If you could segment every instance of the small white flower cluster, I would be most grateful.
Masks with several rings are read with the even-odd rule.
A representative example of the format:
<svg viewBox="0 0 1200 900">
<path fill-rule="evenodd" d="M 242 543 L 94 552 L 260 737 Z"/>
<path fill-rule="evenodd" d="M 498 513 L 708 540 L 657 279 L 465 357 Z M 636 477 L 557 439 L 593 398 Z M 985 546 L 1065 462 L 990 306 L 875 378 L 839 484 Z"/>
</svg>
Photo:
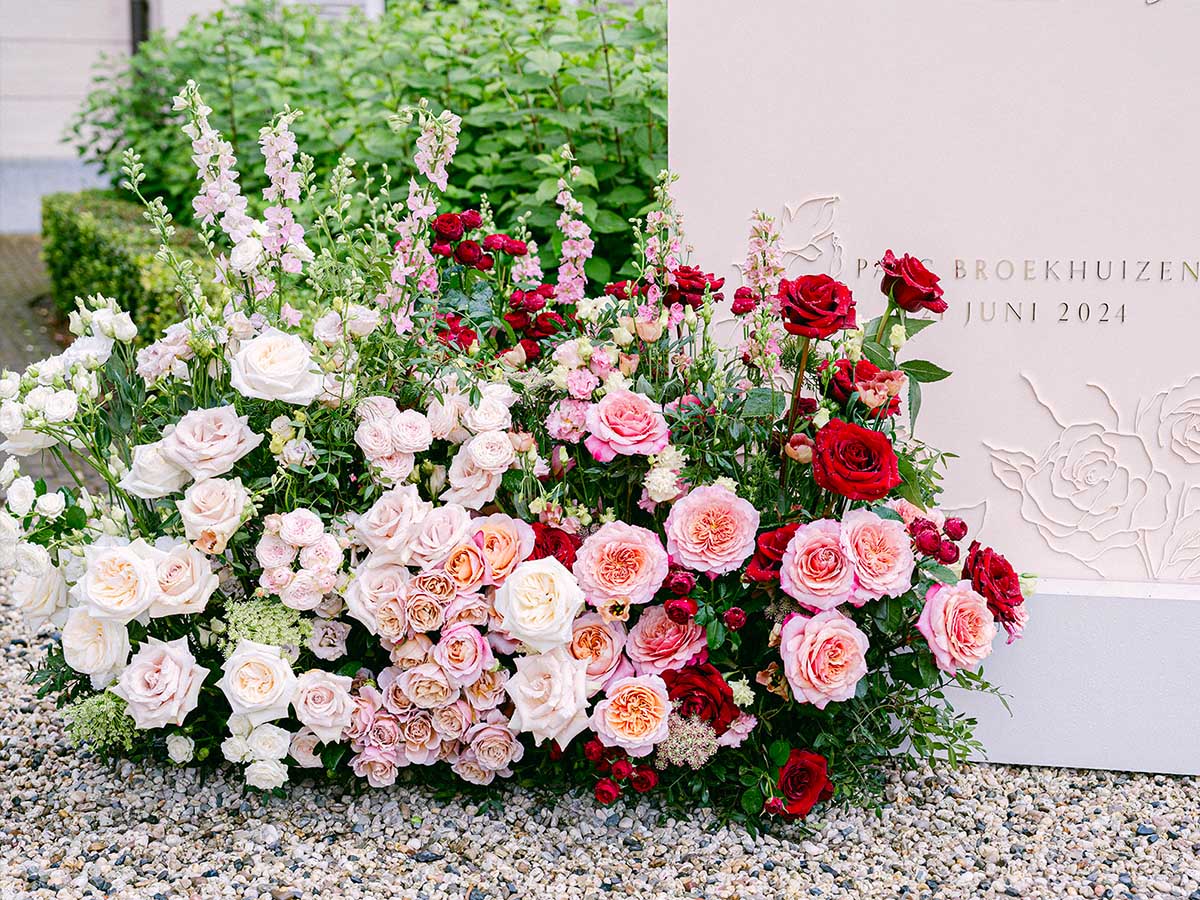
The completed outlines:
<svg viewBox="0 0 1200 900">
<path fill-rule="evenodd" d="M 686 462 L 686 454 L 676 446 L 668 444 L 663 450 L 649 458 L 651 465 L 643 483 L 648 499 L 654 503 L 667 503 L 677 499 L 685 489 L 680 479 L 680 474 Z"/>
</svg>

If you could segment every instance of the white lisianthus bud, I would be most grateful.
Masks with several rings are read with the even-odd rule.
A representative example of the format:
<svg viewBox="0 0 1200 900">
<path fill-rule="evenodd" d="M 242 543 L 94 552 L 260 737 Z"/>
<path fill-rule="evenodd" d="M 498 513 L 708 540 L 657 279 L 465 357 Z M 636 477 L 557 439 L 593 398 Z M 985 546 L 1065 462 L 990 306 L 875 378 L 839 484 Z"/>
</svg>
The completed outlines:
<svg viewBox="0 0 1200 900">
<path fill-rule="evenodd" d="M 698 317 L 695 309 L 689 306 L 685 309 L 683 321 L 690 327 L 694 327 L 698 321 Z"/>
<path fill-rule="evenodd" d="M 856 363 L 862 356 L 862 347 L 865 335 L 863 329 L 856 329 L 846 333 L 845 358 L 852 362 Z"/>
<path fill-rule="evenodd" d="M 905 327 L 901 324 L 896 324 L 891 327 L 889 338 L 889 346 L 894 350 L 899 350 L 905 343 L 907 339 L 907 333 Z"/>
</svg>

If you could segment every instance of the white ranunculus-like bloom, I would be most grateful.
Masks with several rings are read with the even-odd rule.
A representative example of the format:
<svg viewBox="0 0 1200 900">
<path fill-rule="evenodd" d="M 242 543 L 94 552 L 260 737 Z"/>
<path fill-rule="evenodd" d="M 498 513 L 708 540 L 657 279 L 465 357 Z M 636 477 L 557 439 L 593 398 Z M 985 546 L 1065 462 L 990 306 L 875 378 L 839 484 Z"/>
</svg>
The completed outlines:
<svg viewBox="0 0 1200 900">
<path fill-rule="evenodd" d="M 229 763 L 241 763 L 250 760 L 250 747 L 247 739 L 248 735 L 240 735 L 234 734 L 224 740 L 220 746 L 222 754 Z"/>
<path fill-rule="evenodd" d="M 0 375 L 0 400 L 13 400 L 19 393 L 20 389 L 21 377 L 17 372 L 7 371 Z"/>
<path fill-rule="evenodd" d="M 264 759 L 281 760 L 288 754 L 292 736 L 290 732 L 276 725 L 268 723 L 263 723 L 254 728 L 247 738 L 250 755 L 252 759 L 260 760 Z"/>
<path fill-rule="evenodd" d="M 165 550 L 165 555 L 157 564 L 157 579 L 160 592 L 149 610 L 150 617 L 198 613 L 203 611 L 219 585 L 219 580 L 208 558 L 200 551 L 185 542 L 180 542 Z"/>
<path fill-rule="evenodd" d="M 248 274 L 253 272 L 258 266 L 263 257 L 264 249 L 260 239 L 249 235 L 236 244 L 230 254 L 230 267 L 235 271 L 241 274 Z"/>
<path fill-rule="evenodd" d="M 292 702 L 296 717 L 300 722 L 313 730 L 323 743 L 333 743 L 339 741 L 343 730 L 350 725 L 355 706 L 351 693 L 352 679 L 348 676 L 337 675 L 315 668 L 299 676 Z"/>
<path fill-rule="evenodd" d="M 225 695 L 234 714 L 243 715 L 253 725 L 285 717 L 295 691 L 296 677 L 289 663 L 279 647 L 242 639 L 222 668 L 224 675 L 217 684 Z"/>
<path fill-rule="evenodd" d="M 244 774 L 246 785 L 263 790 L 272 790 L 283 786 L 288 780 L 288 769 L 281 761 L 272 759 L 256 760 L 246 767 Z"/>
<path fill-rule="evenodd" d="M 188 646 L 187 637 L 181 637 L 167 643 L 151 637 L 140 648 L 111 690 L 126 700 L 128 713 L 134 718 L 136 727 L 140 729 L 160 728 L 170 724 L 181 726 L 189 713 L 196 708 L 200 689 L 209 670 L 198 665 Z"/>
<path fill-rule="evenodd" d="M 24 408 L 21 403 L 14 400 L 5 400 L 0 405 L 0 431 L 7 435 L 15 434 L 24 428 L 26 420 Z"/>
<path fill-rule="evenodd" d="M 15 479 L 7 489 L 7 507 L 15 516 L 22 518 L 30 513 L 36 500 L 36 491 L 33 479 L 28 476 L 22 476 Z"/>
<path fill-rule="evenodd" d="M 65 497 L 61 493 L 55 492 L 45 494 L 38 498 L 35 504 L 35 508 L 39 515 L 48 519 L 55 519 L 64 512 L 66 505 Z"/>
<path fill-rule="evenodd" d="M 179 491 L 191 478 L 190 474 L 171 461 L 162 453 L 163 441 L 134 446 L 131 467 L 119 483 L 120 487 L 133 495 L 143 499 L 157 499 Z"/>
<path fill-rule="evenodd" d="M 462 415 L 462 424 L 471 431 L 478 434 L 490 431 L 504 431 L 510 428 L 512 424 L 512 419 L 509 407 L 502 399 L 487 396 L 486 393 L 477 406 L 467 408 Z"/>
<path fill-rule="evenodd" d="M 194 754 L 194 739 L 179 733 L 173 733 L 167 737 L 165 743 L 169 758 L 178 765 L 184 765 L 192 761 Z"/>
<path fill-rule="evenodd" d="M 587 662 L 574 657 L 565 647 L 557 647 L 551 651 L 535 655 L 515 658 L 517 672 L 504 686 L 516 708 L 509 725 L 515 730 L 530 732 L 539 746 L 543 740 L 553 740 L 563 749 L 588 725 L 587 698 Z"/>
<path fill-rule="evenodd" d="M 270 329 L 242 345 L 231 364 L 231 385 L 244 396 L 266 400 L 277 400 L 303 406 L 310 404 L 323 389 L 323 378 L 311 355 L 309 348 L 299 337 L 276 330 Z"/>
<path fill-rule="evenodd" d="M 99 687 L 109 683 L 124 668 L 130 653 L 130 645 L 126 625 L 113 620 L 93 618 L 84 607 L 76 607 L 70 611 L 62 633 L 62 643 L 64 659 L 73 670 L 91 676 L 93 684 Z"/>
<path fill-rule="evenodd" d="M 183 500 L 176 501 L 184 526 L 186 536 L 201 551 L 210 554 L 217 554 L 223 551 L 229 539 L 241 525 L 243 514 L 249 502 L 249 496 L 239 477 L 231 480 L 214 478 L 193 483 L 186 492 Z"/>
<path fill-rule="evenodd" d="M 54 424 L 65 422 L 74 418 L 78 409 L 78 398 L 75 392 L 71 390 L 59 390 L 47 399 L 44 410 L 44 414 L 47 422 Z"/>
<path fill-rule="evenodd" d="M 143 615 L 158 598 L 159 591 L 157 566 L 164 554 L 139 538 L 129 544 L 98 547 L 94 545 L 85 549 L 86 568 L 84 574 L 73 590 L 81 603 L 87 606 L 91 615 L 98 618 L 109 618 L 125 624 Z"/>
<path fill-rule="evenodd" d="M 14 457 L 8 457 L 0 468 L 0 487 L 8 487 L 19 475 L 20 464 L 18 459 Z"/>
<path fill-rule="evenodd" d="M 495 609 L 502 618 L 501 628 L 514 638 L 541 652 L 566 645 L 572 637 L 572 622 L 584 607 L 584 594 L 573 574 L 552 556 L 536 560 L 526 561 L 517 566 L 496 593 Z"/>
<path fill-rule="evenodd" d="M 173 430 L 160 441 L 160 451 L 163 457 L 198 480 L 215 477 L 230 471 L 237 461 L 255 449 L 263 440 L 263 435 L 254 432 L 247 426 L 248 416 L 239 416 L 233 406 L 226 406 L 193 410 L 184 415 Z"/>
<path fill-rule="evenodd" d="M 67 605 L 67 592 L 66 583 L 60 568 L 51 567 L 40 575 L 25 573 L 16 574 L 11 584 L 10 594 L 14 603 L 23 613 L 30 629 L 35 631 L 48 622 L 61 625 Z"/>
</svg>

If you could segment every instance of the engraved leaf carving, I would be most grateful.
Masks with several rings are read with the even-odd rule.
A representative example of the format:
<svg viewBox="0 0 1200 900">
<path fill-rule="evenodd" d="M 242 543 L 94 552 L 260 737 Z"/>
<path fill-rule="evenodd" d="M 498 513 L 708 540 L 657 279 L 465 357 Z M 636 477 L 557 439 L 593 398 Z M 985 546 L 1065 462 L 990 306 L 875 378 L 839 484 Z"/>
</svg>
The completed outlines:
<svg viewBox="0 0 1200 900">
<path fill-rule="evenodd" d="M 1013 451 L 991 448 L 991 467 L 994 475 L 1008 488 L 1019 493 L 1023 493 L 1026 480 L 1033 474 L 1035 467 L 1035 459 L 1022 451 Z"/>
</svg>

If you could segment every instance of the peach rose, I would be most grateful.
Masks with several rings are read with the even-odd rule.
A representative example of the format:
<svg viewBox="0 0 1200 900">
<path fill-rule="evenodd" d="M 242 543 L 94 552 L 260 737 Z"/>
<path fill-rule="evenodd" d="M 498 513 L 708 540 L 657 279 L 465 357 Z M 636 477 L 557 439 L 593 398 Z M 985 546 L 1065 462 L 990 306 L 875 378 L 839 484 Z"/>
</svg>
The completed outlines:
<svg viewBox="0 0 1200 900">
<path fill-rule="evenodd" d="M 402 670 L 410 668 L 432 660 L 433 641 L 427 636 L 419 633 L 392 648 L 390 652 L 390 658 L 395 668 Z"/>
<path fill-rule="evenodd" d="M 452 549 L 442 565 L 443 570 L 455 581 L 457 593 L 468 594 L 473 593 L 484 584 L 488 574 L 486 561 L 479 547 L 474 542 L 466 542 Z"/>
<path fill-rule="evenodd" d="M 589 434 L 584 443 L 597 461 L 609 462 L 617 455 L 650 455 L 662 451 L 669 441 L 669 430 L 660 405 L 641 394 L 625 390 L 609 391 L 601 400 L 588 408 L 585 421 Z"/>
<path fill-rule="evenodd" d="M 487 585 L 501 585 L 515 567 L 532 553 L 535 541 L 535 534 L 528 523 L 503 514 L 496 514 L 475 519 L 473 523 L 476 529 L 475 539 L 489 567 Z"/>
<path fill-rule="evenodd" d="M 597 703 L 592 715 L 591 725 L 599 740 L 606 746 L 623 748 L 632 757 L 648 756 L 655 745 L 666 739 L 671 703 L 665 682 L 657 675 L 642 675 L 619 679 L 610 685 L 603 700 Z"/>
<path fill-rule="evenodd" d="M 851 598 L 856 584 L 854 565 L 843 549 L 840 524 L 833 520 L 823 519 L 798 527 L 785 549 L 781 562 L 780 581 L 782 590 L 802 605 L 820 611 L 832 609 Z"/>
<path fill-rule="evenodd" d="M 458 595 L 447 604 L 445 611 L 443 629 L 462 624 L 470 625 L 486 629 L 494 612 L 490 601 L 484 596 L 480 594 L 469 594 L 467 595 Z"/>
<path fill-rule="evenodd" d="M 406 698 L 415 706 L 422 709 L 431 709 L 450 704 L 459 698 L 458 689 L 452 685 L 447 673 L 438 663 L 424 663 L 404 671 L 397 677 L 397 683 Z"/>
<path fill-rule="evenodd" d="M 432 726 L 441 736 L 444 741 L 452 741 L 460 739 L 470 726 L 474 724 L 476 717 L 475 711 L 466 700 L 460 699 L 453 703 L 436 709 L 432 711 Z"/>
<path fill-rule="evenodd" d="M 848 512 L 843 518 L 840 538 L 842 549 L 855 571 L 856 584 L 849 602 L 859 607 L 869 600 L 877 600 L 884 596 L 896 597 L 904 593 L 912 586 L 912 578 L 915 562 L 911 539 L 903 523 L 895 520 L 886 520 L 868 510 L 858 509 Z"/>
<path fill-rule="evenodd" d="M 577 618 L 573 624 L 573 634 L 568 648 L 574 657 L 586 662 L 586 689 L 589 697 L 600 690 L 612 677 L 622 660 L 622 654 L 627 638 L 624 626 L 618 622 L 606 622 L 599 613 L 589 612 Z"/>
<path fill-rule="evenodd" d="M 666 521 L 667 551 L 676 562 L 690 569 L 711 574 L 721 574 L 736 570 L 753 554 L 760 516 L 752 504 L 719 484 L 695 488 L 674 503 Z"/>
<path fill-rule="evenodd" d="M 524 748 L 510 727 L 508 721 L 498 711 L 493 710 L 485 720 L 474 725 L 464 734 L 463 739 L 479 765 L 483 769 L 505 775 L 511 763 L 519 761 L 523 756 Z"/>
<path fill-rule="evenodd" d="M 867 674 L 865 655 L 869 646 L 867 637 L 851 619 L 834 608 L 810 617 L 794 614 L 785 621 L 781 633 L 780 652 L 784 665 L 785 674 L 798 702 L 810 702 L 822 710 L 831 701 L 838 702 L 850 699 L 854 696 L 859 680 Z"/>
<path fill-rule="evenodd" d="M 430 594 L 443 603 L 449 603 L 458 595 L 457 584 L 446 572 L 438 570 L 431 570 L 418 573 L 412 580 L 412 586 L 414 590 Z"/>
<path fill-rule="evenodd" d="M 684 624 L 675 623 L 669 617 L 663 604 L 646 607 L 629 633 L 625 651 L 638 673 L 658 675 L 665 671 L 679 669 L 706 650 L 707 642 L 705 629 L 690 619 Z"/>
<path fill-rule="evenodd" d="M 668 574 L 668 556 L 657 536 L 649 530 L 617 521 L 603 525 L 585 540 L 577 552 L 573 571 L 589 602 L 598 605 L 609 600 L 619 599 L 631 604 L 643 604 L 651 601 Z"/>
<path fill-rule="evenodd" d="M 409 627 L 413 632 L 424 633 L 438 630 L 444 625 L 445 605 L 435 596 L 419 590 L 411 590 L 406 602 L 406 610 Z"/>
<path fill-rule="evenodd" d="M 926 639 L 934 655 L 938 668 L 952 676 L 959 668 L 974 669 L 991 653 L 993 641 L 997 632 L 995 621 L 984 597 L 972 589 L 969 581 L 961 581 L 954 585 L 932 585 L 927 593 L 925 604 L 916 627 Z"/>
<path fill-rule="evenodd" d="M 493 709 L 501 703 L 505 696 L 504 688 L 509 676 L 509 670 L 499 667 L 495 669 L 485 669 L 477 680 L 463 689 L 463 694 L 472 707 L 477 711 L 484 711 Z"/>
</svg>

